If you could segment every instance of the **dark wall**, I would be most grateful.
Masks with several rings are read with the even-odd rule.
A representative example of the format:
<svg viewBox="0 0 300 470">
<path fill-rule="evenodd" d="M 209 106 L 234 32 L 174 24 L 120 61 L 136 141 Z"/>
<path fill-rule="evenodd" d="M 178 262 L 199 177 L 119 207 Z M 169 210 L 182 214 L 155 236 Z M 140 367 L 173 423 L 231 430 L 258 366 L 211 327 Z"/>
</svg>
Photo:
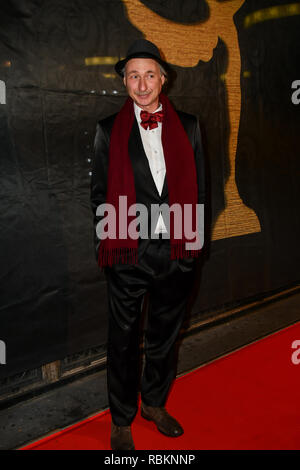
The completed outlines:
<svg viewBox="0 0 300 470">
<path fill-rule="evenodd" d="M 0 378 L 35 367 L 96 345 L 106 345 L 106 285 L 94 257 L 92 217 L 89 199 L 90 176 L 94 134 L 97 120 L 119 110 L 126 96 L 121 80 L 114 73 L 113 64 L 86 66 L 85 57 L 122 57 L 133 40 L 143 35 L 129 22 L 122 0 L 52 0 L 8 0 L 0 5 L 0 79 L 6 84 L 6 104 L 0 104 L 0 202 L 1 206 L 0 229 L 1 276 L 0 311 L 0 339 L 6 342 L 7 365 L 0 365 Z M 213 316 L 212 310 L 292 285 L 299 281 L 300 254 L 298 245 L 300 236 L 299 208 L 299 142 L 300 106 L 292 102 L 292 83 L 300 78 L 300 54 L 299 49 L 300 11 L 244 26 L 244 18 L 255 11 L 270 7 L 270 1 L 246 1 L 234 17 L 242 60 L 241 81 L 242 104 L 235 171 L 236 183 L 243 203 L 255 211 L 261 226 L 261 232 L 214 240 L 211 234 L 215 220 L 224 208 L 224 184 L 230 170 L 227 148 L 230 125 L 227 107 L 227 90 L 220 76 L 227 71 L 228 48 L 220 36 L 211 60 L 190 68 L 173 65 L 176 80 L 169 90 L 169 97 L 178 108 L 199 115 L 205 143 L 208 176 L 207 235 L 205 260 L 192 313 Z M 148 0 L 143 3 L 162 16 L 174 21 L 192 24 L 207 19 L 210 10 L 204 0 L 189 0 L 183 10 L 181 1 Z M 290 2 L 273 0 L 272 5 L 282 6 Z"/>
</svg>

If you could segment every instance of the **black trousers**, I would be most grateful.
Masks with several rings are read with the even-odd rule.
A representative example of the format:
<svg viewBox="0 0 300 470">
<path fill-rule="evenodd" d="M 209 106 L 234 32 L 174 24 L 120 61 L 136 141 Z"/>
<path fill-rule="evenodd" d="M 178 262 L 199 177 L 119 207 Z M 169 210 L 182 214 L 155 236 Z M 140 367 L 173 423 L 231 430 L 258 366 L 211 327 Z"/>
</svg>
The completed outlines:
<svg viewBox="0 0 300 470">
<path fill-rule="evenodd" d="M 184 266 L 180 260 L 170 260 L 170 240 L 157 239 L 149 242 L 146 249 L 142 251 L 142 242 L 139 246 L 139 260 L 137 265 L 127 265 L 117 264 L 105 269 L 108 290 L 109 313 L 107 355 L 107 376 L 109 404 L 113 422 L 117 425 L 124 426 L 129 425 L 134 418 L 137 411 L 138 390 L 139 382 L 139 338 L 140 320 L 144 295 L 149 292 L 149 305 L 144 342 L 145 363 L 141 381 L 141 399 L 148 406 L 164 406 L 172 382 L 176 374 L 176 364 L 175 360 L 176 342 L 185 313 L 187 300 L 193 283 L 194 269 L 193 260 L 187 260 Z"/>
</svg>

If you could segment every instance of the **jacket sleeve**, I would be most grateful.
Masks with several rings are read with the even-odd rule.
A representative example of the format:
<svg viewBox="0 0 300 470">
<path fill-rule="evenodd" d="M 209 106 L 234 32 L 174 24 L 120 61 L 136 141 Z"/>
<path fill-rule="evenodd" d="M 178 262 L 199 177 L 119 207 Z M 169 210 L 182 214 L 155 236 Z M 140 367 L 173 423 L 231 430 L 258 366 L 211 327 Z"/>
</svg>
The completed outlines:
<svg viewBox="0 0 300 470">
<path fill-rule="evenodd" d="M 107 184 L 109 154 L 109 138 L 105 130 L 99 122 L 96 129 L 96 134 L 94 144 L 94 152 L 92 165 L 91 188 L 91 206 L 93 213 L 94 234 L 95 252 L 96 259 L 98 262 L 98 252 L 100 244 L 100 240 L 97 235 L 96 231 L 96 227 L 101 218 L 102 217 L 96 215 L 96 213 L 98 206 L 106 202 Z"/>
<path fill-rule="evenodd" d="M 194 146 L 193 144 L 195 160 L 197 176 L 198 190 L 198 204 L 205 204 L 205 164 L 203 146 L 201 133 L 198 119 L 197 119 L 195 128 L 194 139 Z"/>
</svg>

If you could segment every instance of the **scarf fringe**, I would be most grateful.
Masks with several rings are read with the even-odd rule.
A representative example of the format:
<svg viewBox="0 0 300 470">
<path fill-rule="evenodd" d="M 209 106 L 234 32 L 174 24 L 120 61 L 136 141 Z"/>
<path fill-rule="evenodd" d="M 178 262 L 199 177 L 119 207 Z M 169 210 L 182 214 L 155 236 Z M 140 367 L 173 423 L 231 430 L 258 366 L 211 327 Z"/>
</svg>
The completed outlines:
<svg viewBox="0 0 300 470">
<path fill-rule="evenodd" d="M 138 261 L 138 250 L 135 248 L 116 248 L 106 249 L 101 247 L 100 244 L 98 263 L 100 267 L 111 266 L 116 263 L 129 264 L 136 264 Z M 179 244 L 178 243 L 175 245 L 171 245 L 171 259 L 173 260 L 179 258 L 188 258 L 192 257 L 194 258 L 199 257 L 203 250 L 186 250 L 183 243 Z"/>
<path fill-rule="evenodd" d="M 101 243 L 100 245 L 98 263 L 100 267 L 111 266 L 116 263 L 129 264 L 136 264 L 138 260 L 138 253 L 136 248 L 113 248 L 109 249 L 101 248 Z"/>
<path fill-rule="evenodd" d="M 188 258 L 192 257 L 194 258 L 199 257 L 202 251 L 201 249 L 199 250 L 187 250 L 185 249 L 185 245 L 186 244 L 182 243 L 171 245 L 171 259 L 173 260 L 179 258 Z"/>
</svg>

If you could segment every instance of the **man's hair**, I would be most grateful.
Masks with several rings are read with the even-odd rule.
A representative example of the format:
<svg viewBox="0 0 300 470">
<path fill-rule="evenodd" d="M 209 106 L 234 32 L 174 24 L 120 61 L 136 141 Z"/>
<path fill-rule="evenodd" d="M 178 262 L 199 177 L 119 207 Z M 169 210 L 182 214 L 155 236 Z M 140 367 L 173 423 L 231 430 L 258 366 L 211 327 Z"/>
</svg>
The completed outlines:
<svg viewBox="0 0 300 470">
<path fill-rule="evenodd" d="M 163 66 L 159 63 L 157 62 L 158 65 L 160 70 L 161 75 L 164 75 L 167 80 L 168 77 L 167 73 Z M 123 68 L 121 70 L 122 75 L 124 76 L 125 75 L 126 63 Z"/>
</svg>

